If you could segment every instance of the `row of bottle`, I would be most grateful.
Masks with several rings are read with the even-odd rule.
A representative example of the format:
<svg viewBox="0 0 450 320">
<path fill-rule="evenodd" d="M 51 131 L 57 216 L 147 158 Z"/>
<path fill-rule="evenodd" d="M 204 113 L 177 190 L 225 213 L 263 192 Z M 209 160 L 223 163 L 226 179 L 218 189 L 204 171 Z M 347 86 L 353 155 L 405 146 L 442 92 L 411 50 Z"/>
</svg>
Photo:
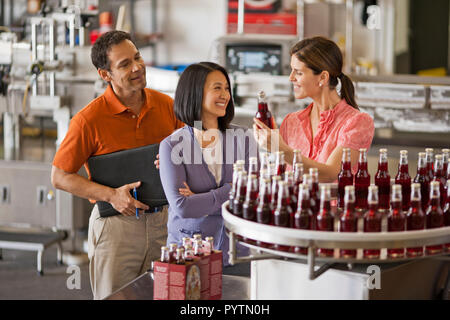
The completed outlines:
<svg viewBox="0 0 450 320">
<path fill-rule="evenodd" d="M 256 174 L 249 175 L 244 171 L 242 161 L 235 164 L 233 179 L 233 187 L 230 193 L 229 211 L 244 219 L 277 226 L 302 229 L 326 231 L 334 231 L 334 216 L 331 211 L 331 193 L 329 185 L 323 185 L 319 201 L 318 170 L 312 167 L 309 174 L 304 174 L 302 179 L 298 178 L 303 171 L 302 163 L 295 163 L 294 172 L 285 172 L 284 181 L 280 176 L 264 177 L 264 173 L 260 173 L 260 180 Z M 423 214 L 421 185 L 416 183 L 412 185 L 409 210 L 414 218 L 419 203 L 419 216 L 427 217 L 428 223 L 424 223 L 422 228 L 435 228 L 450 225 L 450 196 L 449 194 L 444 216 L 440 203 L 440 185 L 438 181 L 432 181 L 431 186 L 426 215 Z M 420 230 L 420 224 L 405 225 L 405 214 L 403 213 L 402 186 L 397 184 L 392 187 L 391 202 L 391 209 L 388 215 L 388 231 Z M 364 232 L 381 232 L 381 217 L 385 211 L 379 204 L 379 186 L 373 185 L 368 187 L 367 200 L 368 206 L 367 211 L 364 215 Z M 356 232 L 355 225 L 358 215 L 355 209 L 356 205 L 356 186 L 345 186 L 344 203 L 344 211 L 339 218 L 340 222 L 339 232 Z M 306 248 L 294 248 L 264 243 L 257 244 L 266 247 L 273 247 L 278 250 L 299 252 L 306 255 Z M 365 250 L 364 256 L 370 258 L 379 256 L 379 250 Z M 392 257 L 401 256 L 402 249 L 389 249 L 388 254 Z M 333 254 L 334 249 L 318 249 L 319 255 L 328 256 Z M 346 257 L 356 255 L 356 250 L 342 250 L 341 255 Z M 243 239 L 251 243 L 256 243 L 250 239 Z M 446 184 L 450 186 L 450 179 Z"/>
<path fill-rule="evenodd" d="M 429 188 L 431 180 L 439 182 L 441 198 L 441 206 L 443 207 L 445 203 L 446 191 L 446 180 L 450 178 L 450 166 L 448 165 L 450 149 L 442 149 L 442 154 L 435 155 L 433 164 L 433 149 L 427 148 L 425 151 L 418 154 L 418 160 L 417 173 L 413 180 L 409 174 L 408 159 L 408 150 L 400 150 L 400 158 L 398 168 L 398 172 L 395 178 L 395 184 L 402 185 L 402 205 L 403 211 L 407 211 L 410 205 L 411 183 L 419 183 L 421 186 L 423 211 L 429 203 Z M 367 198 L 368 188 L 370 184 L 370 175 L 368 171 L 367 156 L 367 149 L 359 149 L 359 159 L 357 172 L 354 177 L 351 170 L 350 149 L 344 147 L 342 158 L 341 170 L 338 176 L 338 207 L 343 209 L 344 203 L 344 194 L 345 186 L 350 185 L 354 185 L 356 194 L 356 208 L 364 210 L 368 208 Z M 391 179 L 388 168 L 387 149 L 379 149 L 379 156 L 378 169 L 374 180 L 379 189 L 379 207 L 386 210 L 390 208 Z"/>
<path fill-rule="evenodd" d="M 194 234 L 193 238 L 185 237 L 182 240 L 182 246 L 178 247 L 178 243 L 170 243 L 169 247 L 163 246 L 161 248 L 161 256 L 160 261 L 167 263 L 173 263 L 183 265 L 187 262 L 191 262 L 197 257 L 201 257 L 204 255 L 208 255 L 214 251 L 214 237 L 207 237 L 203 241 L 201 234 Z"/>
</svg>

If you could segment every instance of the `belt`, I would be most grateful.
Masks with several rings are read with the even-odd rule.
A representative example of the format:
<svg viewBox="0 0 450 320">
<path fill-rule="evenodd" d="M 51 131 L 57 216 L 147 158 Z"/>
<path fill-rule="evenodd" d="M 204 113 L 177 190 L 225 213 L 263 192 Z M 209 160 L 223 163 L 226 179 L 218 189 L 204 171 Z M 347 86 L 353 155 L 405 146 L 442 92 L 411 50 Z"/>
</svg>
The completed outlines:
<svg viewBox="0 0 450 320">
<path fill-rule="evenodd" d="M 157 207 L 151 207 L 147 210 L 144 211 L 144 213 L 149 214 L 158 213 L 156 212 L 161 212 L 163 210 L 163 206 L 159 206 Z"/>
</svg>

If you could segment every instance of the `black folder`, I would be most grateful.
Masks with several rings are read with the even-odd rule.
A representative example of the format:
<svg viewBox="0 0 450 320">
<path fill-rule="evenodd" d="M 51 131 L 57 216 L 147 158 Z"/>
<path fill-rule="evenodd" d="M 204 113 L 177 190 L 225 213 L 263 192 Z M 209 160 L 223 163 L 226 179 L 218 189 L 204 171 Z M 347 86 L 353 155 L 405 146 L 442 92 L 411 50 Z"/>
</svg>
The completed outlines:
<svg viewBox="0 0 450 320">
<path fill-rule="evenodd" d="M 157 208 L 168 204 L 160 179 L 159 170 L 155 167 L 154 162 L 159 151 L 159 143 L 145 146 L 92 157 L 88 159 L 88 165 L 91 176 L 91 180 L 100 184 L 114 188 L 117 188 L 130 183 L 141 181 L 141 185 L 137 189 L 137 199 L 150 207 L 152 211 Z M 97 200 L 97 204 L 101 217 L 106 217 L 121 214 L 114 209 L 110 203 Z"/>
</svg>

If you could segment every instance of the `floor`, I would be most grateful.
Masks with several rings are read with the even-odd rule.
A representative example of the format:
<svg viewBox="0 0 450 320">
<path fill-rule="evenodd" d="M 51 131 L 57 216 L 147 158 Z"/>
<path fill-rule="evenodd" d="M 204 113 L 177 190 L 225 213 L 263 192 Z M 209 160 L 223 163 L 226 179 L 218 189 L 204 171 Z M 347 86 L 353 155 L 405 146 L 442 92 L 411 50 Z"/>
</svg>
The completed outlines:
<svg viewBox="0 0 450 320">
<path fill-rule="evenodd" d="M 3 250 L 3 258 L 0 262 L 0 300 L 8 300 L 12 299 L 27 300 L 89 300 L 93 298 L 90 286 L 89 277 L 88 265 L 81 265 L 79 271 L 69 270 L 68 274 L 68 265 L 57 265 L 57 252 L 56 247 L 47 249 L 44 253 L 42 262 L 45 275 L 41 276 L 37 273 L 36 266 L 36 253 L 31 251 Z M 77 273 L 80 275 L 78 284 L 76 277 Z M 68 289 L 68 284 L 72 289 Z"/>
</svg>

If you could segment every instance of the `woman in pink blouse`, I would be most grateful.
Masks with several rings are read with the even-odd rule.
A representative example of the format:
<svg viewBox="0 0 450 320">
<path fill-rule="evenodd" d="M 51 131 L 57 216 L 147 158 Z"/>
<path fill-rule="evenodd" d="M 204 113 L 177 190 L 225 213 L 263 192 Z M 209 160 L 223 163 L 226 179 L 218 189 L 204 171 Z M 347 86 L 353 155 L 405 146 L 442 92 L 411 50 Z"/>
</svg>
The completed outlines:
<svg viewBox="0 0 450 320">
<path fill-rule="evenodd" d="M 374 131 L 373 119 L 367 114 L 360 112 L 355 100 L 353 83 L 349 77 L 342 73 L 343 60 L 341 51 L 334 42 L 322 37 L 315 37 L 301 40 L 291 48 L 291 73 L 289 79 L 294 84 L 294 94 L 296 99 L 303 99 L 309 97 L 314 101 L 307 108 L 288 114 L 281 124 L 280 130 L 272 130 L 258 120 L 254 119 L 254 135 L 260 146 L 271 150 L 273 141 L 278 139 L 279 149 L 285 153 L 285 159 L 288 164 L 293 162 L 293 149 L 300 149 L 305 170 L 312 167 L 319 168 L 319 178 L 321 182 L 331 182 L 336 180 L 341 167 L 342 149 L 347 147 L 351 149 L 352 166 L 355 173 L 360 148 L 369 148 L 373 139 Z M 340 81 L 341 89 L 339 94 L 336 89 Z M 273 123 L 275 129 L 277 124 Z"/>
</svg>

